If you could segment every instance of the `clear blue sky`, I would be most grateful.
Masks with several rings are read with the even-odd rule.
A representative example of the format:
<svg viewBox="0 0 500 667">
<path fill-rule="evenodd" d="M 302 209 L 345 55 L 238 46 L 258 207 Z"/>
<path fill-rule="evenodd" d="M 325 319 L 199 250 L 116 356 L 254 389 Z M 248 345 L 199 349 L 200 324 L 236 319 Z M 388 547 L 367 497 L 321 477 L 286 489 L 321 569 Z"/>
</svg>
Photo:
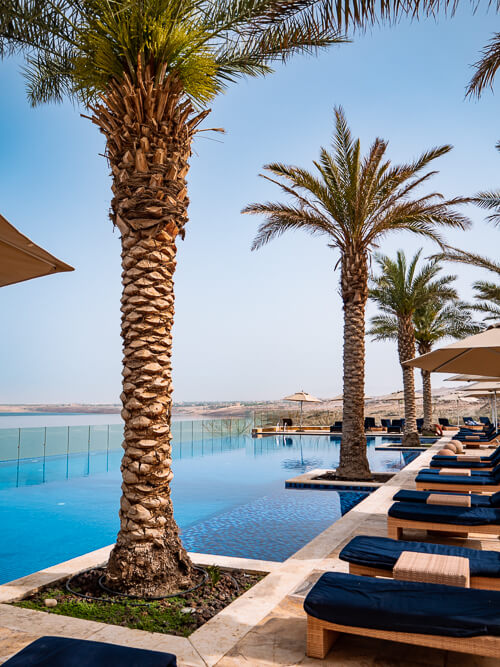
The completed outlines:
<svg viewBox="0 0 500 667">
<path fill-rule="evenodd" d="M 390 140 L 389 154 L 395 161 L 411 159 L 428 147 L 449 142 L 456 148 L 439 163 L 440 172 L 432 184 L 448 196 L 473 193 L 482 188 L 500 186 L 500 154 L 493 148 L 500 135 L 499 99 L 487 91 L 480 101 L 464 100 L 464 91 L 479 51 L 495 28 L 496 14 L 472 13 L 466 6 L 453 20 L 427 21 L 377 29 L 355 38 L 353 43 L 332 48 L 317 58 L 297 58 L 268 78 L 243 81 L 216 100 L 205 127 L 225 127 L 226 136 L 202 134 L 195 142 L 189 181 L 191 204 L 186 240 L 179 245 L 174 360 L 175 400 L 275 399 L 300 388 L 322 397 L 337 395 L 342 389 L 342 311 L 338 291 L 337 255 L 322 241 L 298 233 L 275 241 L 255 254 L 249 248 L 259 220 L 239 213 L 246 203 L 276 197 L 276 188 L 257 177 L 263 163 L 276 160 L 308 166 L 331 137 L 333 105 L 343 104 L 352 130 L 367 145 L 377 135 Z M 119 334 L 120 269 L 118 235 L 107 218 L 111 187 L 99 132 L 70 104 L 29 109 L 17 61 L 0 62 L 0 213 L 36 242 L 75 267 L 75 271 L 0 289 L 0 402 L 117 402 L 121 388 L 121 344 Z M 367 395 L 383 394 L 402 387 L 394 345 L 367 343 Z M 472 231 L 448 233 L 448 239 L 455 245 L 498 258 L 499 232 L 484 222 L 482 211 L 469 209 L 475 223 Z M 471 267 L 451 266 L 464 299 L 471 295 L 470 283 L 481 274 Z M 392 254 L 400 247 L 412 253 L 422 242 L 405 234 L 385 240 L 382 250 Z"/>
</svg>

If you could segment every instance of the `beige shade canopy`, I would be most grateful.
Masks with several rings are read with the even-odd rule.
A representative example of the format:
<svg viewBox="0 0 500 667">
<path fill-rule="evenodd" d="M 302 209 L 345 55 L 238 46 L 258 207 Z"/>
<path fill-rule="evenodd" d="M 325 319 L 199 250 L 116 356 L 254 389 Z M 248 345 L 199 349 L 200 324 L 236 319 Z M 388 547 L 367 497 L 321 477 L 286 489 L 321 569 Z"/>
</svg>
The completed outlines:
<svg viewBox="0 0 500 667">
<path fill-rule="evenodd" d="M 27 237 L 22 234 L 0 214 L 0 287 L 59 272 L 74 271 L 73 267 L 59 260 L 40 247 L 35 244 Z"/>
<path fill-rule="evenodd" d="M 461 391 L 466 393 L 473 392 L 489 392 L 500 391 L 500 381 L 492 381 L 490 382 L 477 382 L 473 384 L 468 387 L 461 389 Z"/>
<path fill-rule="evenodd" d="M 300 402 L 321 402 L 321 400 L 303 391 L 301 391 L 293 394 L 284 398 L 284 400 Z"/>
<path fill-rule="evenodd" d="M 432 372 L 476 374 L 496 377 L 500 376 L 500 324 L 496 324 L 482 332 L 433 351 L 415 359 L 404 362 L 405 366 L 417 367 Z"/>
<path fill-rule="evenodd" d="M 500 376 L 486 376 L 466 374 L 459 374 L 445 379 L 443 380 L 449 382 L 449 381 L 458 382 L 456 381 L 465 382 L 486 382 L 498 380 L 500 381 Z"/>
</svg>

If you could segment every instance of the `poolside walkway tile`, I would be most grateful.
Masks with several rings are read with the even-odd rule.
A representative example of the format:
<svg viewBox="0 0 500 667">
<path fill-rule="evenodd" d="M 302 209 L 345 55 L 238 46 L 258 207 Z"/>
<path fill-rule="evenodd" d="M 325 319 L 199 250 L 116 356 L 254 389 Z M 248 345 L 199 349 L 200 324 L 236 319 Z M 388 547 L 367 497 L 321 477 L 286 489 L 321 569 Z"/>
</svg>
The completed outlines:
<svg viewBox="0 0 500 667">
<path fill-rule="evenodd" d="M 0 628 L 0 665 L 5 662 L 16 653 L 23 649 L 26 646 L 37 639 L 40 636 L 23 632 L 18 632 L 5 628 Z"/>
</svg>

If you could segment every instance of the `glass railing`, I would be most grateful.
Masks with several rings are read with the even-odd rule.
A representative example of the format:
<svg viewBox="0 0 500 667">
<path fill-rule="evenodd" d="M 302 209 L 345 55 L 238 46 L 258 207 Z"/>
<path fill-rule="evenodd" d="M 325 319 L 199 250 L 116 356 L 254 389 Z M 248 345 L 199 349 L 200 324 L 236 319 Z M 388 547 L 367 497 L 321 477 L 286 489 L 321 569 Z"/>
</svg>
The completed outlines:
<svg viewBox="0 0 500 667">
<path fill-rule="evenodd" d="M 122 454 L 123 424 L 85 425 L 40 427 L 0 428 L 0 489 L 49 482 L 55 479 L 78 477 L 107 471 L 112 468 L 119 468 L 119 461 Z M 171 424 L 172 431 L 173 459 L 202 455 L 207 451 L 214 453 L 233 448 L 236 437 L 250 434 L 253 423 L 252 419 L 222 419 L 212 420 L 176 421 Z"/>
</svg>

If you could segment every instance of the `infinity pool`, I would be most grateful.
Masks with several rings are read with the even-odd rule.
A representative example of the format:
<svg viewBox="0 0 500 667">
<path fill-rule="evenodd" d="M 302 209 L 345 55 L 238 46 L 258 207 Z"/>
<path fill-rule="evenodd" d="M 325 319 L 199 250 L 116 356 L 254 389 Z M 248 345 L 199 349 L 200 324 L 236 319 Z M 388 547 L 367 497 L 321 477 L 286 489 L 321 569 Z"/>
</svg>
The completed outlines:
<svg viewBox="0 0 500 667">
<path fill-rule="evenodd" d="M 293 436 L 256 439 L 243 435 L 230 437 L 216 437 L 174 445 L 172 493 L 176 520 L 181 528 L 184 545 L 191 551 L 282 561 L 291 555 L 365 497 L 366 493 L 284 489 L 284 480 L 314 468 L 333 468 L 338 464 L 340 439 L 322 436 Z M 0 584 L 114 542 L 118 526 L 118 509 L 120 494 L 120 451 L 95 451 L 86 453 L 0 462 Z M 398 471 L 418 453 L 374 450 L 389 440 L 381 436 L 368 438 L 368 457 L 373 471 Z"/>
</svg>

